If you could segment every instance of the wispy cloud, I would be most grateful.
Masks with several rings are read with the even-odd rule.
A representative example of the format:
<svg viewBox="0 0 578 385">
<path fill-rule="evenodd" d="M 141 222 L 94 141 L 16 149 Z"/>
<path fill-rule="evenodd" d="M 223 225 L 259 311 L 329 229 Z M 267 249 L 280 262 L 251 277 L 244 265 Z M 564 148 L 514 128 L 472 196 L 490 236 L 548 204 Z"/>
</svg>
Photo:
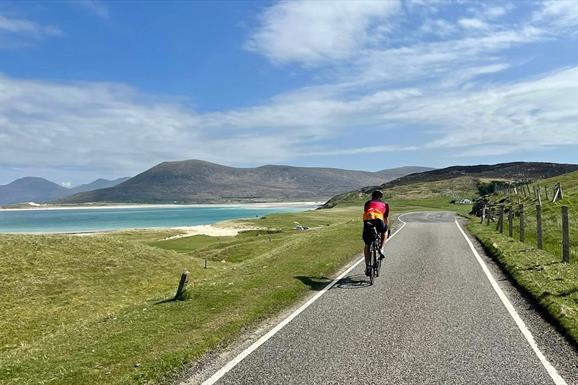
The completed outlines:
<svg viewBox="0 0 578 385">
<path fill-rule="evenodd" d="M 73 4 L 80 6 L 97 16 L 104 18 L 109 18 L 109 10 L 108 6 L 104 3 L 100 1 L 96 0 L 73 0 Z"/>
<path fill-rule="evenodd" d="M 316 84 L 273 95 L 268 101 L 244 108 L 235 108 L 208 113 L 200 113 L 177 101 L 157 98 L 121 84 L 91 83 L 56 83 L 0 77 L 0 165 L 15 167 L 36 163 L 51 167 L 104 167 L 130 174 L 166 159 L 200 158 L 233 165 L 287 162 L 305 157 L 339 157 L 396 152 L 429 151 L 449 157 L 494 156 L 578 145 L 578 111 L 575 106 L 578 95 L 578 62 L 543 73 L 519 71 L 513 79 L 504 75 L 526 61 L 526 56 L 510 52 L 566 38 L 578 9 L 567 2 L 539 3 L 513 22 L 508 19 L 520 3 L 495 5 L 475 4 L 459 13 L 444 13 L 447 2 L 404 1 L 402 8 L 397 2 L 341 2 L 328 6 L 323 2 L 290 1 L 277 3 L 265 10 L 246 44 L 248 49 L 292 70 L 306 69 L 314 74 Z"/>
<path fill-rule="evenodd" d="M 578 2 L 570 0 L 549 0 L 543 2 L 540 8 L 534 12 L 534 21 L 545 23 L 548 25 L 560 28 L 570 28 L 578 26 Z"/>
<path fill-rule="evenodd" d="M 14 34 L 19 35 L 25 35 L 34 37 L 53 36 L 58 36 L 62 35 L 62 31 L 57 27 L 50 25 L 43 25 L 26 19 L 10 18 L 0 15 L 0 33 Z"/>
<path fill-rule="evenodd" d="M 388 29 L 389 17 L 398 13 L 401 7 L 397 0 L 383 1 L 364 0 L 347 2 L 320 2 L 301 0 L 282 1 L 267 9 L 260 17 L 260 24 L 246 43 L 246 49 L 263 54 L 275 63 L 299 63 L 309 65 L 315 65 L 329 61 L 351 57 L 357 50 L 380 40 Z"/>
</svg>

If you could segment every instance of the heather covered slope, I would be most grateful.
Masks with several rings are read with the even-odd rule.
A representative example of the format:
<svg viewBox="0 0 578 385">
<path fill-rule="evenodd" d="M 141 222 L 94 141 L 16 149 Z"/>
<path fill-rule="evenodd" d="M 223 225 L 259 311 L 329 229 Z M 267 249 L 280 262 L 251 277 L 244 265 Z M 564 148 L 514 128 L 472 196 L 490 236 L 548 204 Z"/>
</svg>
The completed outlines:
<svg viewBox="0 0 578 385">
<path fill-rule="evenodd" d="M 387 199 L 416 199 L 444 197 L 451 199 L 473 198 L 477 195 L 480 188 L 494 180 L 537 180 L 561 175 L 578 170 L 578 165 L 570 164 L 543 163 L 533 162 L 516 162 L 492 165 L 456 166 L 407 175 L 380 185 Z M 334 196 L 323 207 L 330 208 L 340 205 L 357 204 L 368 196 L 366 195 L 378 186 L 367 185 L 367 187 Z"/>
<path fill-rule="evenodd" d="M 61 200 L 60 203 L 110 202 L 161 203 L 222 203 L 229 202 L 307 200 L 324 198 L 367 185 L 379 185 L 401 175 L 423 169 L 410 167 L 392 170 L 391 176 L 386 169 L 378 172 L 370 172 L 329 168 L 315 168 L 269 165 L 253 168 L 234 168 L 198 160 L 188 160 L 175 162 L 164 162 L 146 171 L 115 187 L 80 194 Z"/>
</svg>

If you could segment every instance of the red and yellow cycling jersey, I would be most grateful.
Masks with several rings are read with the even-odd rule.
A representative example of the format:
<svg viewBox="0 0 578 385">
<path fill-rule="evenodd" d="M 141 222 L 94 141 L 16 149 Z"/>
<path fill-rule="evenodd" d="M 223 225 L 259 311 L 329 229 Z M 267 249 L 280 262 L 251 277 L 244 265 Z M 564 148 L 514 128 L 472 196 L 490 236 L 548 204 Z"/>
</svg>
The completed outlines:
<svg viewBox="0 0 578 385">
<path fill-rule="evenodd" d="M 381 200 L 370 200 L 365 203 L 364 208 L 363 220 L 365 221 L 377 219 L 385 220 L 388 216 L 389 212 L 389 205 Z"/>
</svg>

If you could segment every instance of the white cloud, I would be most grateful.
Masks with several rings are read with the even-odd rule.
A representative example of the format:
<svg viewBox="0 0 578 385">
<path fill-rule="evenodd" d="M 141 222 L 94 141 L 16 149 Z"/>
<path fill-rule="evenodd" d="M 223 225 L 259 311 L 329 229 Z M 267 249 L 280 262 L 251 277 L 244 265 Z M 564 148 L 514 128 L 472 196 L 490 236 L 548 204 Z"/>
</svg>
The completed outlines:
<svg viewBox="0 0 578 385">
<path fill-rule="evenodd" d="M 439 35 L 437 36 L 446 37 L 455 33 L 459 30 L 455 25 L 444 19 L 427 19 L 421 26 L 419 31 L 428 34 Z"/>
<path fill-rule="evenodd" d="M 538 22 L 543 22 L 551 26 L 562 28 L 566 28 L 578 26 L 578 1 L 570 0 L 551 0 L 543 2 L 543 7 L 534 12 L 534 20 Z"/>
<path fill-rule="evenodd" d="M 505 6 L 498 6 L 494 5 L 487 7 L 484 11 L 484 15 L 492 19 L 499 18 L 506 15 L 509 11 L 511 7 L 511 5 Z"/>
<path fill-rule="evenodd" d="M 249 107 L 201 114 L 174 100 L 160 100 L 119 84 L 72 83 L 66 84 L 0 78 L 0 165 L 12 168 L 35 164 L 50 168 L 71 167 L 115 170 L 117 176 L 132 174 L 161 161 L 174 159 L 199 158 L 232 165 L 290 162 L 301 157 L 342 156 L 419 150 L 445 152 L 449 156 L 494 156 L 538 149 L 578 145 L 576 101 L 578 97 L 578 67 L 505 84 L 503 80 L 483 81 L 484 76 L 514 68 L 524 58 L 508 56 L 508 50 L 553 38 L 561 30 L 549 28 L 546 19 L 557 12 L 546 4 L 531 22 L 513 23 L 507 28 L 486 20 L 502 17 L 504 11 L 480 6 L 452 22 L 442 18 L 442 11 L 427 8 L 426 19 L 415 28 L 415 34 L 406 39 L 380 41 L 386 34 L 378 24 L 390 28 L 390 16 L 400 11 L 385 2 L 364 3 L 366 9 L 353 2 L 331 3 L 294 1 L 278 3 L 264 13 L 260 27 L 252 36 L 248 46 L 276 62 L 317 65 L 324 84 L 296 89 L 274 96 L 267 102 Z M 349 141 L 376 132 L 387 133 L 388 143 L 372 142 L 356 147 Z M 322 64 L 330 65 L 331 71 L 322 71 Z M 426 33 L 431 34 L 424 40 L 415 39 Z M 424 7 L 413 1 L 411 8 Z M 442 10 L 445 2 L 435 5 Z"/>
<path fill-rule="evenodd" d="M 46 36 L 57 36 L 62 35 L 62 31 L 57 27 L 49 25 L 42 25 L 29 20 L 23 19 L 10 18 L 0 15 L 0 33 L 21 34 L 37 37 Z"/>
<path fill-rule="evenodd" d="M 260 25 L 246 43 L 246 48 L 261 53 L 275 63 L 289 63 L 293 62 L 314 65 L 327 61 L 348 58 L 355 54 L 357 50 L 380 40 L 383 34 L 388 28 L 388 18 L 398 13 L 401 7 L 397 0 L 383 1 L 318 1 L 295 0 L 280 2 L 269 8 L 261 15 Z"/>
<path fill-rule="evenodd" d="M 106 4 L 100 1 L 96 0 L 74 0 L 73 3 L 80 6 L 84 8 L 90 12 L 100 17 L 105 18 L 109 18 L 109 10 Z"/>
<path fill-rule="evenodd" d="M 458 20 L 458 24 L 464 28 L 468 29 L 479 30 L 485 30 L 489 29 L 489 25 L 484 21 L 480 19 L 472 18 L 462 18 Z"/>
<path fill-rule="evenodd" d="M 323 156 L 346 155 L 370 154 L 377 153 L 385 153 L 403 151 L 410 151 L 419 149 L 415 146 L 387 145 L 382 145 L 378 146 L 368 146 L 362 147 L 326 150 L 307 152 L 301 153 L 300 156 Z"/>
<path fill-rule="evenodd" d="M 575 122 L 578 121 L 578 111 L 575 107 L 575 102 L 578 98 L 578 67 L 547 75 L 537 79 L 493 87 L 489 89 L 450 94 L 444 97 L 437 97 L 435 101 L 425 100 L 406 104 L 395 119 L 403 120 L 405 116 L 416 116 L 416 112 L 428 117 L 428 122 L 442 136 L 431 142 L 429 147 L 460 148 L 486 148 L 493 155 L 498 148 L 502 154 L 509 148 L 509 153 L 527 149 L 535 149 L 553 146 L 578 145 L 578 129 Z"/>
</svg>

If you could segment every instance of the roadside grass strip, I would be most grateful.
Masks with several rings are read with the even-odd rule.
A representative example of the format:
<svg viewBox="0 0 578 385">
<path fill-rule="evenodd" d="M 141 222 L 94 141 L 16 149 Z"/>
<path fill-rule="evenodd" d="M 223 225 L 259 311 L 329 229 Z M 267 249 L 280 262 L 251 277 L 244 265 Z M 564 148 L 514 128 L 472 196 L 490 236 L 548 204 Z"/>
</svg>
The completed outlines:
<svg viewBox="0 0 578 385">
<path fill-rule="evenodd" d="M 553 381 L 557 385 L 567 385 L 566 381 L 561 377 L 557 371 L 546 358 L 537 345 L 533 336 L 505 294 L 501 289 L 469 238 L 461 227 L 457 220 L 454 222 L 465 239 L 476 259 L 494 290 L 526 340 L 546 370 Z"/>
<path fill-rule="evenodd" d="M 567 264 L 561 261 L 560 257 L 549 253 L 495 232 L 493 228 L 476 223 L 475 219 L 468 224 L 469 230 L 482 244 L 520 288 L 530 295 L 542 308 L 562 329 L 568 338 L 573 342 L 574 346 L 578 346 L 578 260 Z"/>
</svg>

